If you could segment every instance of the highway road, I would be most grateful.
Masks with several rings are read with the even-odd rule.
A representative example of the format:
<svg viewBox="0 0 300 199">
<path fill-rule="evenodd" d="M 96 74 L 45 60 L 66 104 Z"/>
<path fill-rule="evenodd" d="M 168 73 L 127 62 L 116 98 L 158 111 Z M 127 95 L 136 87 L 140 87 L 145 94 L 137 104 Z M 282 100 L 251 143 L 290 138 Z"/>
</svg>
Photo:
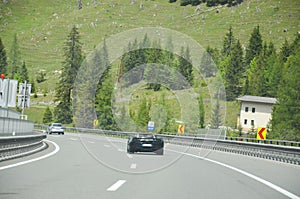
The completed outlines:
<svg viewBox="0 0 300 199">
<path fill-rule="evenodd" d="M 133 198 L 152 199 L 208 199 L 212 198 L 245 199 L 262 199 L 299 198 L 300 194 L 300 166 L 277 162 L 251 157 L 215 151 L 208 152 L 203 149 L 165 144 L 165 154 L 161 156 L 150 153 L 126 154 L 126 139 L 110 138 L 94 135 L 83 135 L 66 133 L 65 135 L 49 135 L 47 139 L 49 146 L 47 150 L 31 156 L 4 162 L 0 162 L 0 199 L 76 199 L 80 198 L 87 199 L 129 199 Z"/>
</svg>

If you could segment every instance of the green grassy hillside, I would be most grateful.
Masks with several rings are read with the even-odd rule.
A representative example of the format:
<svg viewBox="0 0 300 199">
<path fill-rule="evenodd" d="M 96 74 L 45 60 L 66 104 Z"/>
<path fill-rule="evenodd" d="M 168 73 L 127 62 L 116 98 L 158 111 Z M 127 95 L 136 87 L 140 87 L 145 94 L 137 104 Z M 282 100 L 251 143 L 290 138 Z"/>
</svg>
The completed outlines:
<svg viewBox="0 0 300 199">
<path fill-rule="evenodd" d="M 283 1 L 275 0 L 246 0 L 240 5 L 232 8 L 220 7 L 218 14 L 214 8 L 209 8 L 202 4 L 199 12 L 194 11 L 196 7 L 190 6 L 183 7 L 179 6 L 179 1 L 175 3 L 168 3 L 168 0 L 154 0 L 142 1 L 144 7 L 140 7 L 140 0 L 124 0 L 120 1 L 110 0 L 83 0 L 83 8 L 79 11 L 77 7 L 78 1 L 62 0 L 9 0 L 7 4 L 0 3 L 0 34 L 8 55 L 12 44 L 13 34 L 17 33 L 22 58 L 26 63 L 31 77 L 35 77 L 38 71 L 43 70 L 47 72 L 46 81 L 37 86 L 42 89 L 52 92 L 59 77 L 54 71 L 61 69 L 61 63 L 63 59 L 63 45 L 66 37 L 73 25 L 79 27 L 83 49 L 86 55 L 92 51 L 94 47 L 106 37 L 129 29 L 148 26 L 170 28 L 190 36 L 204 47 L 208 46 L 220 48 L 225 34 L 231 25 L 236 37 L 240 39 L 243 46 L 247 45 L 250 34 L 255 26 L 259 25 L 264 41 L 273 41 L 278 50 L 285 39 L 292 41 L 299 30 L 300 12 L 300 1 L 288 0 Z M 52 100 L 50 96 L 44 100 Z"/>
</svg>

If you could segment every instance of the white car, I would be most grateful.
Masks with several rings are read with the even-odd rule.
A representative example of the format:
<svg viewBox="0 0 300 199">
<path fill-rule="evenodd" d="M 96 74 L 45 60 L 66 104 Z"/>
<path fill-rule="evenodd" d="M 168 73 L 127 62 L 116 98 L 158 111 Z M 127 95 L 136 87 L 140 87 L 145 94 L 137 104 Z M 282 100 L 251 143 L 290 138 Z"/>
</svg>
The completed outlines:
<svg viewBox="0 0 300 199">
<path fill-rule="evenodd" d="M 54 123 L 50 124 L 46 131 L 48 135 L 49 134 L 56 133 L 64 135 L 64 131 L 63 127 L 61 123 Z"/>
</svg>

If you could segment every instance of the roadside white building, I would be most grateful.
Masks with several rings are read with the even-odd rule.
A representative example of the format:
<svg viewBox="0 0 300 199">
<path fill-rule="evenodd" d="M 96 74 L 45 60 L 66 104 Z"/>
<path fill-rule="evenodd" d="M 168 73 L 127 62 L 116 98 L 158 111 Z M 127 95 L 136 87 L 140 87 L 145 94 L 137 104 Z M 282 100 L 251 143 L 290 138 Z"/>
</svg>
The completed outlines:
<svg viewBox="0 0 300 199">
<path fill-rule="evenodd" d="M 267 125 L 271 119 L 271 115 L 273 110 L 273 106 L 276 102 L 275 98 L 264 97 L 254 96 L 246 96 L 248 95 L 240 97 L 236 99 L 241 102 L 240 111 L 238 118 L 237 125 L 242 127 L 244 131 L 245 130 L 250 130 L 253 126 L 256 130 L 259 127 L 267 127 Z"/>
</svg>

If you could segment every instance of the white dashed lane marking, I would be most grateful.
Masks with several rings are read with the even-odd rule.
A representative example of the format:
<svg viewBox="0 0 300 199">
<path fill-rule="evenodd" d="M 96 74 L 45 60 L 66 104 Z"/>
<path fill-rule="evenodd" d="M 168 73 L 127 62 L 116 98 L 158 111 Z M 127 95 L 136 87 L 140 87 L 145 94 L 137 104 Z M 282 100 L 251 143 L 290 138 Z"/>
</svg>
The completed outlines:
<svg viewBox="0 0 300 199">
<path fill-rule="evenodd" d="M 127 180 L 118 180 L 118 181 L 107 189 L 107 191 L 115 191 L 119 189 L 126 181 Z"/>
<path fill-rule="evenodd" d="M 137 168 L 137 164 L 133 164 L 135 163 L 131 164 L 130 168 L 132 169 L 136 169 Z"/>
</svg>

